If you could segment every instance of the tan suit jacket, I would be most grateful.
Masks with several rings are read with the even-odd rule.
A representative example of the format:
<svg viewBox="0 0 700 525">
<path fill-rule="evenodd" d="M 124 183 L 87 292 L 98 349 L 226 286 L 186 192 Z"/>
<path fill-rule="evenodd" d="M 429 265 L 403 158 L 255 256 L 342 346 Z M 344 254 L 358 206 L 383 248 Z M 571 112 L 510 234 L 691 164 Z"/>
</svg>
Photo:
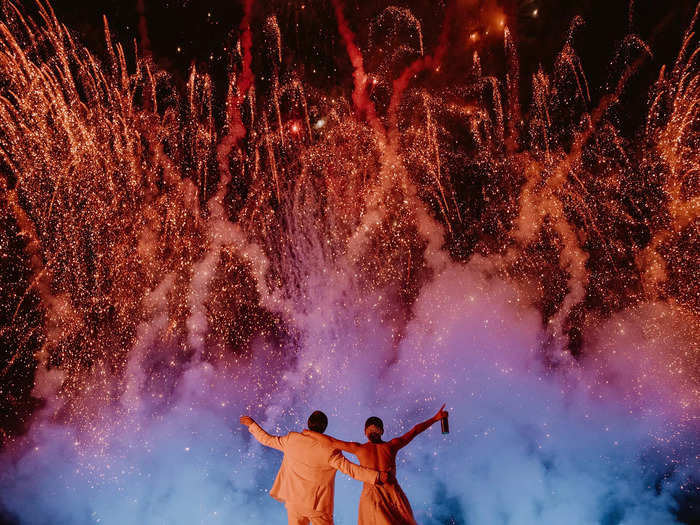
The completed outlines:
<svg viewBox="0 0 700 525">
<path fill-rule="evenodd" d="M 346 459 L 339 450 L 330 448 L 316 439 L 306 430 L 301 433 L 291 432 L 284 436 L 273 436 L 264 431 L 258 424 L 254 423 L 249 426 L 250 433 L 263 445 L 277 449 L 284 453 L 281 465 L 269 495 L 289 506 L 333 516 L 335 472 L 338 470 L 360 481 L 368 483 L 376 483 L 379 475 L 378 471 L 359 466 Z"/>
</svg>

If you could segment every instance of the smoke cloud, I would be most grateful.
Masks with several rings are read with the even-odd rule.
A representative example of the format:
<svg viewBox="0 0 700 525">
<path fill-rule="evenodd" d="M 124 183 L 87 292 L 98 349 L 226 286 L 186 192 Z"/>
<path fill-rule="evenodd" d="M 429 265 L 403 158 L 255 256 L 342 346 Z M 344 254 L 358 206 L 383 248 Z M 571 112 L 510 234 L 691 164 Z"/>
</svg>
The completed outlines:
<svg viewBox="0 0 700 525">
<path fill-rule="evenodd" d="M 281 459 L 279 452 L 260 447 L 236 421 L 240 414 L 249 413 L 273 433 L 301 429 L 309 412 L 317 407 L 330 414 L 329 432 L 343 439 L 361 440 L 363 420 L 370 415 L 382 416 L 388 436 L 400 434 L 447 402 L 452 432 L 444 437 L 435 426 L 419 437 L 398 455 L 398 477 L 412 504 L 419 523 L 495 523 L 650 524 L 673 523 L 674 496 L 696 471 L 691 426 L 680 418 L 690 385 L 681 357 L 673 361 L 659 345 L 674 330 L 676 344 L 673 357 L 697 343 L 690 332 L 683 333 L 683 315 L 659 303 L 623 313 L 587 335 L 586 359 L 580 362 L 560 357 L 554 367 L 540 315 L 515 286 L 493 275 L 486 260 L 474 259 L 468 264 L 449 264 L 423 287 L 397 344 L 389 314 L 398 307 L 380 295 L 361 295 L 341 270 L 309 279 L 310 300 L 292 319 L 301 334 L 296 351 L 285 357 L 259 340 L 249 360 L 190 363 L 180 374 L 167 402 L 149 390 L 142 368 L 129 373 L 140 374 L 140 404 L 103 407 L 92 428 L 60 423 L 43 411 L 23 441 L 3 453 L 0 480 L 2 506 L 15 521 L 28 524 L 127 523 L 285 523 L 284 507 L 266 495 Z M 355 523 L 360 484 L 339 475 L 336 499 L 336 523 Z"/>
</svg>

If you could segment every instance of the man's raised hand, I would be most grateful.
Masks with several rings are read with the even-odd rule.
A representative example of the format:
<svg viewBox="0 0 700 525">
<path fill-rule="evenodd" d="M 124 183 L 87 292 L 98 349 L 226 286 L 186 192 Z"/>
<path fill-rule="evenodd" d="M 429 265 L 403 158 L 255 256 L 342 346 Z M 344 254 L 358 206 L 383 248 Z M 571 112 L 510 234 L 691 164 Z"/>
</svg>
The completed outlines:
<svg viewBox="0 0 700 525">
<path fill-rule="evenodd" d="M 240 417 L 240 423 L 245 426 L 248 427 L 255 422 L 254 421 L 250 416 L 244 415 Z"/>
</svg>

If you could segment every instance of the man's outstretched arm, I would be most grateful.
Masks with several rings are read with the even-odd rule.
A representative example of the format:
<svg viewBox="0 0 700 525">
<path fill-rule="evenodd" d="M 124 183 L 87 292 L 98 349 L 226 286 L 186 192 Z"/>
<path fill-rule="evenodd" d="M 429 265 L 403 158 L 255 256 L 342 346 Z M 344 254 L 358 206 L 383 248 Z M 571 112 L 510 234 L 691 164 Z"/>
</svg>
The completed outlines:
<svg viewBox="0 0 700 525">
<path fill-rule="evenodd" d="M 284 451 L 287 436 L 274 436 L 267 433 L 250 417 L 245 415 L 240 417 L 240 422 L 247 427 L 249 431 L 257 441 L 266 446 L 282 451 Z"/>
<path fill-rule="evenodd" d="M 368 483 L 379 484 L 385 483 L 389 481 L 390 477 L 387 473 L 364 467 L 354 463 L 345 458 L 339 450 L 335 448 L 330 455 L 328 462 L 332 467 L 357 480 Z"/>
</svg>

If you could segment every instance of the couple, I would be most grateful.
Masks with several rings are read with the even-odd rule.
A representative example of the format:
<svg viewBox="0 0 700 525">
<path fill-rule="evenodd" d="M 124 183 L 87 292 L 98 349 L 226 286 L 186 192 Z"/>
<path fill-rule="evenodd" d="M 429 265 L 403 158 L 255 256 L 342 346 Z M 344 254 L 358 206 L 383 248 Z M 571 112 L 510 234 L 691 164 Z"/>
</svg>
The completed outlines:
<svg viewBox="0 0 700 525">
<path fill-rule="evenodd" d="M 327 416 L 321 411 L 313 411 L 307 422 L 308 428 L 301 433 L 291 432 L 283 436 L 273 436 L 267 433 L 249 416 L 241 416 L 240 421 L 262 445 L 281 450 L 284 454 L 281 467 L 269 495 L 286 504 L 289 525 L 308 525 L 309 521 L 316 525 L 333 525 L 334 482 L 336 469 L 364 483 L 359 506 L 359 525 L 416 525 L 409 502 L 396 480 L 396 454 L 416 436 L 446 416 L 443 405 L 433 417 L 416 425 L 404 435 L 386 442 L 381 439 L 384 431 L 382 420 L 377 417 L 370 417 L 365 424 L 366 443 L 345 442 L 323 434 L 328 424 Z M 342 455 L 339 448 L 357 456 L 362 466 L 350 462 Z"/>
</svg>

